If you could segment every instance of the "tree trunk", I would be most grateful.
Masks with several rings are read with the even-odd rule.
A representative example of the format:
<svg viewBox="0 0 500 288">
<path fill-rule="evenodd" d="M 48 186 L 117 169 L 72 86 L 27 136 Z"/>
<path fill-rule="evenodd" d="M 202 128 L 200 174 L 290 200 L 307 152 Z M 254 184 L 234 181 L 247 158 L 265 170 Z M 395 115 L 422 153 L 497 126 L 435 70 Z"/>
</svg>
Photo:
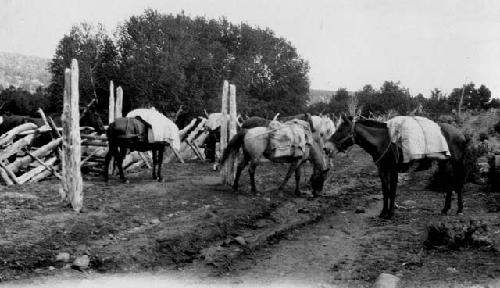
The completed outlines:
<svg viewBox="0 0 500 288">
<path fill-rule="evenodd" d="M 62 139 L 63 138 L 59 138 L 54 140 L 31 153 L 38 158 L 42 158 L 49 154 L 61 143 Z M 16 172 L 21 168 L 26 166 L 30 163 L 32 162 L 32 158 L 29 154 L 25 156 L 8 165 L 6 167 L 15 173 Z"/>
<path fill-rule="evenodd" d="M 4 134 L 0 137 L 0 146 L 4 146 L 10 143 L 16 135 L 24 131 L 29 130 L 33 130 L 37 128 L 38 127 L 36 124 L 32 123 L 25 123 L 15 127 Z"/>
<path fill-rule="evenodd" d="M 55 172 L 52 167 L 55 163 L 57 159 L 58 158 L 54 156 L 48 160 L 43 163 L 44 164 L 39 166 L 35 168 L 34 168 L 29 171 L 18 177 L 17 177 L 19 184 L 23 184 L 27 182 L 34 177 L 47 169 L 51 175 L 54 171 Z"/>
<path fill-rule="evenodd" d="M 30 145 L 34 138 L 34 134 L 32 134 L 26 136 L 10 145 L 4 150 L 0 153 L 0 161 L 3 161 L 13 155 L 14 155 L 29 145 Z"/>
</svg>

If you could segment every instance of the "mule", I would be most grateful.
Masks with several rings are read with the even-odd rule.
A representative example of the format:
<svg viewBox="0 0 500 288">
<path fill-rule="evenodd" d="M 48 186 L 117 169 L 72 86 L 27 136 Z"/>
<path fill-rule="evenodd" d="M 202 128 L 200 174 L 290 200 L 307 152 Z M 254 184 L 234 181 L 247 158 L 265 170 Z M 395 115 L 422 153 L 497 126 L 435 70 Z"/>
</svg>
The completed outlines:
<svg viewBox="0 0 500 288">
<path fill-rule="evenodd" d="M 123 170 L 123 160 L 129 150 L 143 152 L 152 151 L 152 158 L 153 162 L 152 173 L 152 178 L 161 182 L 163 179 L 161 171 L 164 153 L 167 145 L 171 145 L 173 149 L 179 149 L 180 143 L 178 127 L 169 119 L 152 107 L 151 109 L 137 109 L 133 110 L 127 114 L 128 117 L 119 118 L 109 125 L 107 132 L 108 142 L 108 152 L 105 157 L 105 164 L 104 177 L 107 182 L 109 177 L 108 170 L 110 161 L 113 155 L 119 170 L 119 175 L 122 182 L 127 183 L 128 181 L 125 176 Z M 148 135 L 148 130 L 151 128 L 158 129 L 152 131 L 153 135 Z M 155 134 L 159 135 L 162 140 L 158 141 Z M 147 136 L 153 136 L 152 140 Z M 147 123 L 144 119 L 149 119 Z"/>
<path fill-rule="evenodd" d="M 419 160 L 414 160 L 409 163 L 403 163 L 403 158 L 402 149 L 397 145 L 391 141 L 387 125 L 386 123 L 373 120 L 358 120 L 354 121 L 352 117 L 342 116 L 339 126 L 329 141 L 339 152 L 343 152 L 352 145 L 357 144 L 372 156 L 373 160 L 377 167 L 381 183 L 383 195 L 383 208 L 380 214 L 381 218 L 391 219 L 394 214 L 395 202 L 398 179 L 398 174 L 407 170 L 409 166 L 416 162 L 421 166 L 417 169 L 422 170 L 429 168 L 432 160 L 426 158 Z M 443 214 L 447 214 L 451 207 L 452 190 L 456 190 L 458 205 L 457 214 L 463 213 L 463 204 L 462 193 L 464 182 L 466 177 L 465 162 L 466 149 L 468 140 L 465 137 L 457 128 L 445 123 L 439 123 L 441 131 L 448 145 L 451 156 L 446 159 L 437 160 L 440 175 L 448 178 L 446 182 L 451 184 L 446 187 L 445 205 L 441 212 Z"/>
<path fill-rule="evenodd" d="M 280 122 L 284 122 L 296 119 L 305 121 L 309 123 L 314 136 L 318 139 L 320 139 L 325 143 L 333 134 L 335 132 L 336 126 L 333 120 L 329 117 L 325 115 L 317 116 L 312 116 L 307 113 L 292 116 L 282 117 L 278 119 Z M 215 152 L 216 144 L 220 138 L 220 121 L 219 126 L 215 125 L 208 125 L 206 126 L 209 131 L 209 133 L 204 144 L 206 157 L 208 159 L 212 162 L 216 161 Z M 271 120 L 257 116 L 253 116 L 239 123 L 241 123 L 238 128 L 243 129 L 249 129 L 257 127 L 266 127 L 270 124 Z M 214 121 L 210 122 L 214 124 Z M 216 114 L 214 113 L 209 115 Z"/>
<path fill-rule="evenodd" d="M 163 160 L 163 156 L 165 149 L 168 144 L 166 141 L 160 142 L 148 142 L 148 130 L 151 126 L 139 117 L 133 118 L 123 117 L 125 118 L 119 118 L 109 125 L 107 132 L 108 144 L 109 149 L 105 157 L 105 164 L 104 175 L 105 181 L 109 181 L 109 165 L 112 157 L 114 157 L 119 173 L 119 177 L 123 183 L 128 183 L 128 181 L 124 174 L 123 167 L 123 160 L 127 154 L 128 150 L 141 152 L 152 151 L 152 158 L 153 162 L 152 173 L 152 179 L 155 180 L 162 181 L 161 167 Z"/>
<path fill-rule="evenodd" d="M 277 158 L 272 157 L 266 153 L 269 144 L 270 132 L 266 127 L 256 127 L 247 130 L 243 130 L 237 133 L 230 141 L 221 158 L 222 166 L 228 160 L 231 153 L 237 153 L 242 147 L 243 151 L 243 160 L 238 164 L 233 186 L 234 191 L 238 191 L 238 183 L 243 169 L 250 163 L 249 172 L 252 192 L 257 193 L 255 182 L 255 175 L 256 167 L 260 164 L 262 159 L 266 158 L 276 163 L 292 163 L 284 180 L 278 189 L 282 191 L 294 171 L 295 173 L 295 195 L 301 195 L 300 189 L 301 167 L 308 159 L 313 165 L 313 173 L 310 179 L 313 197 L 317 197 L 322 190 L 328 170 L 326 163 L 323 156 L 323 151 L 316 141 L 306 144 L 307 153 L 302 157 L 285 156 Z"/>
</svg>

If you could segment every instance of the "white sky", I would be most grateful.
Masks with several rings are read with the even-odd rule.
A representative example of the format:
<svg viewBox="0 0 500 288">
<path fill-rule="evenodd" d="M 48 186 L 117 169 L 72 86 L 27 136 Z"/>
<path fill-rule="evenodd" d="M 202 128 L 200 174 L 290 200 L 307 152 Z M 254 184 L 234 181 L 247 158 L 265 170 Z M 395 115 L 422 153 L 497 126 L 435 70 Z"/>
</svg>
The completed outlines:
<svg viewBox="0 0 500 288">
<path fill-rule="evenodd" d="M 109 32 L 113 32 L 118 24 L 132 15 L 138 15 L 148 8 L 156 9 L 163 13 L 178 13 L 183 9 L 188 16 L 226 17 L 236 23 L 242 21 L 255 26 L 268 27 L 292 42 L 301 56 L 310 63 L 311 88 L 335 90 L 342 87 L 351 90 L 360 90 L 364 84 L 371 84 L 378 89 L 385 80 L 399 81 L 414 95 L 421 93 L 428 97 L 432 88 L 438 88 L 449 94 L 453 87 L 460 87 L 466 81 L 485 85 L 491 89 L 494 97 L 500 97 L 500 1 L 462 0 L 433 0 L 423 1 L 389 0 L 303 0 L 286 0 L 282 1 L 262 0 L 241 1 L 237 0 L 157 0 L 138 1 L 130 0 L 42 0 L 0 0 L 0 51 L 14 52 L 51 58 L 54 53 L 57 43 L 73 24 L 85 21 L 92 23 L 102 22 Z"/>
</svg>

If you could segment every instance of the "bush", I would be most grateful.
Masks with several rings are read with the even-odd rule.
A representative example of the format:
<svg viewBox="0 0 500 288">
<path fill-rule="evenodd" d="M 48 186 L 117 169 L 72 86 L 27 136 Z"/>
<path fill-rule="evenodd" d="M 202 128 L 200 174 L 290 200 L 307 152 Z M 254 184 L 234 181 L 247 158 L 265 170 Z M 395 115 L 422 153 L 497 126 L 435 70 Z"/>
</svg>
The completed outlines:
<svg viewBox="0 0 500 288">
<path fill-rule="evenodd" d="M 500 120 L 494 125 L 494 129 L 496 133 L 500 134 Z"/>
</svg>

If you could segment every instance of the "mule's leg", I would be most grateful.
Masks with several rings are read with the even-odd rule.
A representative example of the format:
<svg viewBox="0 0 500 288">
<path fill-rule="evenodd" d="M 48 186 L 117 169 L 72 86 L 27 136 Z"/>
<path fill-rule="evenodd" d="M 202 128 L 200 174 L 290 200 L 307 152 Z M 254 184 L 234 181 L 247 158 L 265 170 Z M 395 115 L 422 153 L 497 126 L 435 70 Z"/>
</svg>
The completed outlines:
<svg viewBox="0 0 500 288">
<path fill-rule="evenodd" d="M 383 208 L 379 216 L 380 218 L 384 218 L 384 219 L 388 217 L 389 205 L 388 206 L 389 200 L 389 175 L 388 171 L 384 171 L 383 169 L 379 168 L 379 176 L 381 181 L 381 185 L 383 196 Z"/>
<path fill-rule="evenodd" d="M 117 154 L 118 156 L 118 147 L 111 143 L 109 143 L 109 148 L 108 152 L 105 157 L 104 172 L 103 170 L 104 176 L 104 178 L 106 182 L 109 180 L 109 165 L 113 157 L 113 155 L 115 159 Z"/>
<path fill-rule="evenodd" d="M 455 175 L 457 175 L 455 181 L 455 191 L 457 195 L 457 214 L 462 214 L 463 212 L 463 202 L 462 193 L 466 175 L 465 174 L 464 168 L 463 164 L 457 164 L 454 169 L 456 170 Z"/>
<path fill-rule="evenodd" d="M 158 164 L 157 177 L 158 181 L 163 181 L 162 173 L 161 172 L 161 168 L 163 160 L 164 150 L 165 152 L 165 146 L 163 146 L 156 152 L 158 153 L 157 158 L 157 166 Z"/>
<path fill-rule="evenodd" d="M 293 172 L 296 171 L 298 163 L 297 161 L 296 161 L 291 164 L 287 173 L 282 183 L 278 188 L 278 190 L 283 190 L 285 186 L 290 178 Z"/>
<path fill-rule="evenodd" d="M 116 158 L 117 163 L 119 171 L 120 179 L 121 179 L 123 183 L 128 183 L 128 181 L 125 176 L 124 174 L 123 167 L 123 161 L 127 153 L 127 148 L 125 147 L 120 147 L 118 155 Z"/>
<path fill-rule="evenodd" d="M 450 189 L 446 189 L 445 201 L 445 205 L 441 211 L 442 216 L 443 215 L 446 215 L 451 207 L 452 193 L 453 191 Z"/>
<path fill-rule="evenodd" d="M 301 194 L 300 188 L 301 170 L 301 165 L 298 165 L 298 162 L 295 162 L 294 165 L 296 167 L 295 170 L 295 185 L 296 183 L 295 190 L 295 194 L 296 196 L 300 196 Z"/>
<path fill-rule="evenodd" d="M 457 214 L 459 215 L 463 214 L 463 199 L 462 197 L 463 183 L 458 184 L 457 182 L 456 187 L 456 191 L 455 189 L 457 196 Z M 457 181 L 461 182 L 463 181 L 459 180 Z"/>
<path fill-rule="evenodd" d="M 444 177 L 448 178 L 447 175 L 446 171 L 448 163 L 445 161 L 440 161 L 438 164 L 438 179 L 440 187 L 440 190 L 446 190 L 445 203 L 445 204 L 442 210 L 441 209 L 441 214 L 446 215 L 451 207 L 452 193 L 452 188 L 448 187 L 450 186 L 441 184 L 448 179 L 444 179 Z"/>
<path fill-rule="evenodd" d="M 109 169 L 109 165 L 112 155 L 111 151 L 108 151 L 105 157 L 104 171 L 103 172 L 105 182 L 107 182 L 109 179 L 108 171 Z"/>
<path fill-rule="evenodd" d="M 158 162 L 157 157 L 158 152 L 157 149 L 152 149 L 152 162 L 153 160 L 152 169 L 152 179 L 155 180 L 156 180 L 156 167 Z"/>
<path fill-rule="evenodd" d="M 253 162 L 251 162 L 248 171 L 249 171 L 251 186 L 251 190 L 253 194 L 257 193 L 257 191 L 255 181 L 255 173 L 257 165 L 257 163 Z"/>
<path fill-rule="evenodd" d="M 389 173 L 389 188 L 388 186 L 389 192 L 389 208 L 387 216 L 390 219 L 394 215 L 395 203 L 396 194 L 398 182 L 398 173 L 395 169 L 391 169 Z"/>
<path fill-rule="evenodd" d="M 246 155 L 244 155 L 243 160 L 238 164 L 234 180 L 233 185 L 233 190 L 234 192 L 238 191 L 238 187 L 239 179 L 241 175 L 242 170 L 245 168 L 249 161 L 249 157 Z"/>
</svg>

